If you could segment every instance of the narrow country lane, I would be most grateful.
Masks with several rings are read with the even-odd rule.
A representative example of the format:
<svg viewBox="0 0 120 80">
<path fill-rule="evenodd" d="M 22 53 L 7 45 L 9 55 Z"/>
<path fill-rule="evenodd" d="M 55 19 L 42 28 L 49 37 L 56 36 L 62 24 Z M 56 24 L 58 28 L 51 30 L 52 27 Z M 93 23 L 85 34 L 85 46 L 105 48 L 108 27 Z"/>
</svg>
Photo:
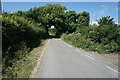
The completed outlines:
<svg viewBox="0 0 120 80">
<path fill-rule="evenodd" d="M 60 39 L 50 39 L 48 42 L 45 52 L 43 56 L 41 64 L 39 69 L 38 72 L 35 77 L 38 78 L 117 78 L 119 73 L 118 74 L 117 66 L 115 66 L 106 62 L 103 60 L 102 60 L 96 56 L 90 54 L 84 51 L 79 50 L 74 48 L 70 46 Z"/>
</svg>

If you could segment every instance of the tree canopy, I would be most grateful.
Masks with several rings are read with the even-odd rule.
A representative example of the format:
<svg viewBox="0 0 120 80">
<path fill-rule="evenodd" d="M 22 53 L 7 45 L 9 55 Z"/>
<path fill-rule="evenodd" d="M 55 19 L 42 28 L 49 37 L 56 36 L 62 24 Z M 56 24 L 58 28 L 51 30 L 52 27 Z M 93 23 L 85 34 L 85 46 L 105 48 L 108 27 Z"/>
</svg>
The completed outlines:
<svg viewBox="0 0 120 80">
<path fill-rule="evenodd" d="M 41 28 L 41 26 L 45 26 L 43 27 L 45 28 L 47 33 L 45 34 L 48 34 L 48 28 L 50 28 L 50 26 L 54 25 L 54 26 L 57 30 L 57 31 L 56 35 L 60 35 L 65 32 L 69 32 L 68 33 L 74 32 L 78 24 L 79 25 L 83 26 L 87 26 L 89 25 L 90 17 L 88 12 L 78 13 L 77 13 L 74 11 L 65 11 L 68 9 L 64 6 L 59 5 L 61 4 L 56 4 L 50 5 L 52 4 L 47 4 L 46 6 L 38 7 L 39 8 L 34 7 L 36 8 L 31 8 L 29 11 L 25 12 L 19 11 L 15 13 L 14 14 L 14 15 L 27 17 L 30 18 L 35 21 L 39 23 Z"/>
<path fill-rule="evenodd" d="M 101 26 L 102 25 L 114 25 L 115 23 L 113 21 L 114 18 L 110 18 L 110 16 L 105 16 L 107 17 L 102 17 L 102 18 L 98 20 L 98 24 Z"/>
</svg>

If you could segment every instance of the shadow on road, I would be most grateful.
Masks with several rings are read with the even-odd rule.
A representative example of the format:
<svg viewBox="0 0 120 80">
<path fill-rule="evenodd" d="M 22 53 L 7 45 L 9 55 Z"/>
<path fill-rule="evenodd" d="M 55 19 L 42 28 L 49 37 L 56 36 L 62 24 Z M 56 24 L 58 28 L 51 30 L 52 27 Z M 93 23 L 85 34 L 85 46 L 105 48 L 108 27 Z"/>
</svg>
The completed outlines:
<svg viewBox="0 0 120 80">
<path fill-rule="evenodd" d="M 49 35 L 50 40 L 51 39 L 56 38 L 61 38 L 59 36 L 51 35 Z"/>
</svg>

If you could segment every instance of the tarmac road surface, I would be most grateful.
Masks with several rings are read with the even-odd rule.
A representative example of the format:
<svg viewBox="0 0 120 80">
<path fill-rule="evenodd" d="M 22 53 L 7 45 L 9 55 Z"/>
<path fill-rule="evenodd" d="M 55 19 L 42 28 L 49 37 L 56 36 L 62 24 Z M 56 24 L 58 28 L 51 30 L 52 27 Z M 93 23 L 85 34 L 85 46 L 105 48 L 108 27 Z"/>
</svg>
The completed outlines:
<svg viewBox="0 0 120 80">
<path fill-rule="evenodd" d="M 118 73 L 119 75 L 118 68 L 118 67 L 114 65 L 110 64 L 103 60 L 102 60 L 96 56 L 90 54 L 84 51 L 82 51 L 72 47 L 60 39 L 50 39 L 48 42 L 46 49 L 44 53 L 40 67 L 37 74 L 36 74 L 35 78 L 118 78 Z"/>
</svg>

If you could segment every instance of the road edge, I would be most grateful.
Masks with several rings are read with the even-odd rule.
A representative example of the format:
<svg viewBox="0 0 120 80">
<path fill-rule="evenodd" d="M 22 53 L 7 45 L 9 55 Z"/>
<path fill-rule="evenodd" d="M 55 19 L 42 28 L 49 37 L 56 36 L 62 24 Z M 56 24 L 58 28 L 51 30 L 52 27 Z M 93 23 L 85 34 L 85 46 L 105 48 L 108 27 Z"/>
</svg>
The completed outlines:
<svg viewBox="0 0 120 80">
<path fill-rule="evenodd" d="M 117 63 L 115 63 L 111 62 L 107 56 L 109 55 L 113 55 L 111 54 L 99 54 L 98 52 L 90 51 L 80 48 L 78 48 L 74 46 L 71 44 L 70 44 L 62 39 L 60 38 L 64 43 L 68 45 L 68 46 L 80 51 L 80 50 L 86 52 L 90 54 L 88 55 L 91 55 L 99 57 L 101 59 L 102 59 L 106 62 L 113 65 L 118 66 L 119 65 L 118 62 L 119 60 L 114 61 Z M 120 55 L 116 54 L 117 58 L 118 58 L 118 56 Z M 105 60 L 105 58 L 106 58 L 106 59 Z"/>
<path fill-rule="evenodd" d="M 37 58 L 39 59 L 35 61 L 37 62 L 35 66 L 31 72 L 28 78 L 35 78 L 35 75 L 40 67 L 41 62 L 44 54 L 49 40 L 47 40 L 47 42 L 45 44 L 44 48 L 43 48 L 39 58 Z"/>
</svg>

